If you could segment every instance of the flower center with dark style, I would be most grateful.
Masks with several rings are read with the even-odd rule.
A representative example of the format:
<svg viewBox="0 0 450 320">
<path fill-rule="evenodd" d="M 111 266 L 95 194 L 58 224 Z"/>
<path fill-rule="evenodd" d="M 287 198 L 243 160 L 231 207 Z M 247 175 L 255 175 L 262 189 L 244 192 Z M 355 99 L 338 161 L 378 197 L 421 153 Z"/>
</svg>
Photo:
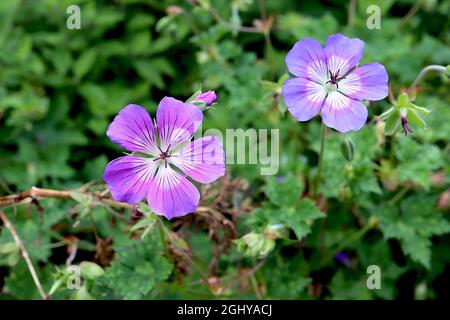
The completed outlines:
<svg viewBox="0 0 450 320">
<path fill-rule="evenodd" d="M 339 89 L 338 82 L 346 77 L 345 76 L 340 76 L 340 69 L 338 69 L 336 73 L 333 74 L 331 70 L 329 70 L 329 80 L 324 84 L 329 85 L 327 87 L 332 90 L 333 89 Z M 327 84 L 332 84 L 330 85 Z"/>
<path fill-rule="evenodd" d="M 406 116 L 401 116 L 401 121 L 403 129 L 403 133 L 406 135 L 413 132 L 408 125 L 408 120 L 407 122 Z"/>
<path fill-rule="evenodd" d="M 166 169 L 167 167 L 167 158 L 170 158 L 171 156 L 170 151 L 169 153 L 170 146 L 170 144 L 164 152 L 158 145 L 158 148 L 160 152 L 159 156 L 156 158 L 152 160 L 154 161 L 163 160 L 165 164 Z"/>
</svg>

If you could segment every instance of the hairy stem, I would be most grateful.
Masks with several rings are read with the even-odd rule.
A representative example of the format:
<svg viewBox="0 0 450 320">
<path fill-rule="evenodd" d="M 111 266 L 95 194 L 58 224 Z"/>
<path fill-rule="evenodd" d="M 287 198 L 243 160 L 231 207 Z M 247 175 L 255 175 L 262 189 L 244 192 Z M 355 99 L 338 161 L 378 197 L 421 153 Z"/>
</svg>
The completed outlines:
<svg viewBox="0 0 450 320">
<path fill-rule="evenodd" d="M 420 9 L 422 6 L 424 2 L 424 0 L 417 0 L 406 15 L 404 16 L 400 22 L 399 27 L 400 29 L 404 27 L 414 16 Z"/>
<path fill-rule="evenodd" d="M 364 227 L 359 230 L 350 237 L 343 241 L 340 246 L 329 255 L 324 261 L 324 262 L 332 260 L 335 255 L 343 250 L 347 248 L 355 242 L 362 238 L 364 235 L 374 227 L 373 223 L 368 222 Z"/>
<path fill-rule="evenodd" d="M 313 196 L 315 199 L 318 195 L 318 191 L 320 183 L 321 178 L 321 174 L 323 163 L 324 152 L 325 138 L 325 133 L 326 129 L 324 123 L 322 123 L 321 128 L 321 138 L 319 156 L 318 169 L 314 185 L 314 191 Z"/>
<path fill-rule="evenodd" d="M 446 71 L 446 67 L 445 66 L 437 65 L 430 65 L 422 69 L 410 87 L 407 91 L 410 94 L 428 72 L 433 71 L 441 72 L 445 72 Z"/>
<path fill-rule="evenodd" d="M 356 8 L 357 0 L 350 0 L 349 3 L 348 12 L 347 23 L 347 27 L 349 27 L 353 26 L 354 19 Z"/>
<path fill-rule="evenodd" d="M 403 187 L 398 193 L 391 198 L 388 202 L 389 205 L 393 205 L 403 198 L 409 190 L 409 188 L 407 187 Z"/>
</svg>

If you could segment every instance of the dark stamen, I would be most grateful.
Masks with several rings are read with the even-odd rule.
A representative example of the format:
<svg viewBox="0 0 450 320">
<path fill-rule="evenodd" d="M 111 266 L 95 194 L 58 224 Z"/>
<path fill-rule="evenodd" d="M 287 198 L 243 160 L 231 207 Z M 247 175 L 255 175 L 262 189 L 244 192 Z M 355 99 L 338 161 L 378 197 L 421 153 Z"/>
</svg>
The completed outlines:
<svg viewBox="0 0 450 320">
<path fill-rule="evenodd" d="M 338 84 L 339 81 L 345 78 L 345 75 L 341 77 L 339 77 L 340 70 L 339 68 L 335 74 L 333 74 L 330 69 L 329 72 L 330 79 L 327 82 L 326 80 L 326 84 L 331 83 L 337 86 L 335 87 L 338 89 L 339 89 Z"/>
<path fill-rule="evenodd" d="M 172 145 L 169 145 L 166 150 L 167 151 L 162 151 L 162 149 L 158 146 L 159 151 L 160 149 L 160 154 L 158 158 L 153 159 L 153 161 L 164 160 L 165 166 L 166 169 L 167 167 L 167 158 L 170 158 L 171 156 L 170 151 L 169 153 L 170 147 Z"/>
</svg>

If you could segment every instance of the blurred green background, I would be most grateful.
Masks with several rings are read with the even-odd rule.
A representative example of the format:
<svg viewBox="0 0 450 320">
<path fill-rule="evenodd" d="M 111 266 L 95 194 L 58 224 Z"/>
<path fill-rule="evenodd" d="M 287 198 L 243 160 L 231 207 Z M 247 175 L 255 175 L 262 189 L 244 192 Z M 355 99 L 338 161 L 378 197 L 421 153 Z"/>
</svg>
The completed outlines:
<svg viewBox="0 0 450 320">
<path fill-rule="evenodd" d="M 227 287 L 220 297 L 247 298 L 329 299 L 410 298 L 449 298 L 450 270 L 448 213 L 450 114 L 448 80 L 436 74 L 428 75 L 421 84 L 416 103 L 433 110 L 427 119 L 428 129 L 417 129 L 409 136 L 384 137 L 381 123 L 373 118 L 389 108 L 388 99 L 369 106 L 369 123 L 361 132 L 349 134 L 355 141 L 356 155 L 351 168 L 340 154 L 338 133 L 328 130 L 320 207 L 328 216 L 313 224 L 311 220 L 289 216 L 295 205 L 277 202 L 283 195 L 273 193 L 278 189 L 308 196 L 308 183 L 315 172 L 319 142 L 320 118 L 306 124 L 297 122 L 286 112 L 278 81 L 287 71 L 283 60 L 287 52 L 300 38 L 313 37 L 324 43 L 328 35 L 340 32 L 366 41 L 363 63 L 377 61 L 386 65 L 393 93 L 397 95 L 401 87 L 408 87 L 422 68 L 429 64 L 450 64 L 450 2 L 434 0 L 418 1 L 406 0 L 366 1 L 344 1 L 212 0 L 192 1 L 120 0 L 112 1 L 11 0 L 0 2 L 0 196 L 26 190 L 33 186 L 61 189 L 76 188 L 94 179 L 100 183 L 105 164 L 123 152 L 106 138 L 105 130 L 116 113 L 128 103 L 144 105 L 153 115 L 160 99 L 166 95 L 185 100 L 200 87 L 218 91 L 218 105 L 206 114 L 203 128 L 280 128 L 281 162 L 279 176 L 287 177 L 283 190 L 278 180 L 260 176 L 258 165 L 228 166 L 231 177 L 245 179 L 246 188 L 231 190 L 230 201 L 238 202 L 235 217 L 229 217 L 239 229 L 232 239 L 252 231 L 261 235 L 268 224 L 300 225 L 275 244 L 261 269 L 237 286 Z M 80 249 L 74 263 L 89 259 L 106 268 L 106 275 L 84 282 L 84 295 L 59 287 L 54 298 L 214 298 L 214 294 L 204 286 L 195 270 L 188 270 L 179 255 L 160 259 L 155 252 L 163 248 L 156 230 L 143 241 L 130 238 L 124 222 L 112 221 L 107 209 L 102 207 L 88 208 L 84 215 L 72 216 L 80 210 L 72 201 L 42 200 L 43 213 L 33 206 L 5 209 L 26 243 L 47 291 L 61 275 L 55 267 L 64 268 L 69 237 L 79 238 Z M 208 267 L 212 253 L 222 242 L 211 239 L 211 225 L 189 217 L 182 221 L 188 226 L 173 225 L 173 230 L 188 241 L 193 258 L 206 263 L 200 267 L 223 288 L 228 278 L 256 264 L 258 260 L 252 253 L 239 251 L 228 241 L 212 271 Z M 26 299 L 39 297 L 24 263 L 18 257 L 9 234 L 2 230 L 0 237 L 0 298 Z M 378 222 L 362 239 L 343 247 L 345 262 L 332 258 L 324 263 L 319 256 L 334 253 L 348 238 L 357 237 L 372 216 Z M 365 283 L 367 265 L 378 264 L 382 269 L 383 290 L 367 290 Z M 367 7 L 377 3 L 381 11 L 381 29 L 369 30 L 366 25 Z M 67 7 L 74 4 L 81 8 L 81 29 L 70 30 L 66 27 Z M 99 242 L 92 233 L 90 216 L 94 218 L 99 238 L 108 239 L 109 258 L 100 259 Z M 128 273 L 119 264 L 121 260 L 132 264 L 134 269 Z M 129 254 L 128 246 L 139 246 L 135 255 Z"/>
</svg>

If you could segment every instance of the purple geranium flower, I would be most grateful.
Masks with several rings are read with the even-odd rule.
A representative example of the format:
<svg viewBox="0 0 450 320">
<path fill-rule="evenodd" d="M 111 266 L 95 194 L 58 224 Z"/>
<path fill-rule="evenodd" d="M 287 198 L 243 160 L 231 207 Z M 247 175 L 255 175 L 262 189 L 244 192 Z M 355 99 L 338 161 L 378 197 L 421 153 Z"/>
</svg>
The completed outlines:
<svg viewBox="0 0 450 320">
<path fill-rule="evenodd" d="M 284 99 L 291 114 L 299 121 L 308 121 L 320 112 L 325 125 L 344 133 L 352 130 L 356 131 L 363 127 L 367 119 L 368 113 L 366 106 L 360 100 L 370 100 L 374 101 L 384 99 L 388 94 L 388 75 L 383 65 L 376 62 L 357 66 L 363 54 L 364 42 L 356 38 L 349 38 L 341 34 L 337 34 L 328 37 L 326 44 L 324 48 L 315 39 L 304 39 L 296 43 L 286 56 L 288 71 L 296 76 L 285 81 L 283 85 L 283 91 Z"/>
<path fill-rule="evenodd" d="M 108 186 L 113 198 L 118 201 L 136 204 L 146 197 L 149 205 L 153 212 L 169 219 L 185 215 L 196 210 L 200 197 L 199 191 L 186 177 L 186 175 L 201 183 L 209 183 L 224 175 L 225 171 L 224 151 L 221 143 L 216 137 L 208 136 L 189 141 L 200 125 L 204 116 L 198 107 L 166 96 L 160 102 L 156 116 L 156 131 L 152 119 L 143 107 L 132 104 L 128 105 L 120 111 L 108 128 L 107 135 L 111 141 L 133 153 L 111 161 L 106 167 L 103 177 Z"/>
</svg>

